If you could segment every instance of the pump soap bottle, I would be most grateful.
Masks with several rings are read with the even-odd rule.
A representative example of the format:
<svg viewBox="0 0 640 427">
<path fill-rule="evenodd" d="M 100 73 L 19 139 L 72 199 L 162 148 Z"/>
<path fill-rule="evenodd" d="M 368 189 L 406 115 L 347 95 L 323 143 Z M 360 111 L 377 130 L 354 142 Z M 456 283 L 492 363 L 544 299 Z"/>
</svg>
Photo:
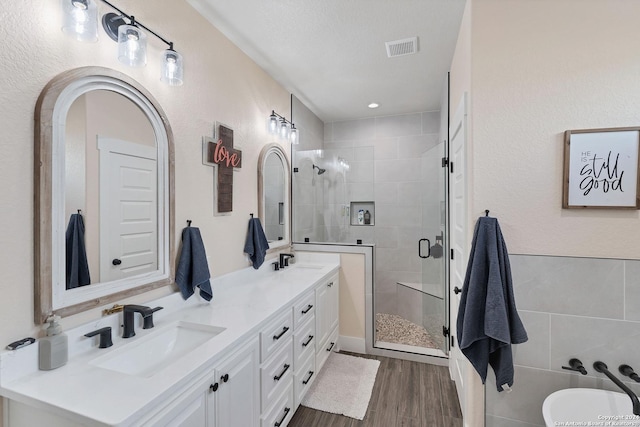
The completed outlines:
<svg viewBox="0 0 640 427">
<path fill-rule="evenodd" d="M 62 366 L 67 363 L 68 357 L 68 336 L 62 332 L 61 324 L 59 324 L 60 316 L 53 315 L 47 318 L 49 325 L 46 329 L 46 336 L 39 340 L 39 370 L 51 370 Z"/>
</svg>

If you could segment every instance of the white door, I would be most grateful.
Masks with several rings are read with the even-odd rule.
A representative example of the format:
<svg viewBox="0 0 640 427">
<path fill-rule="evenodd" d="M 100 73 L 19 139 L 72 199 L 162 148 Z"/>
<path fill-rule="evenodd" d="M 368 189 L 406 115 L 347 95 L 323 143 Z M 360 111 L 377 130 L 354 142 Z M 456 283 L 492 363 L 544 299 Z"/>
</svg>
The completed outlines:
<svg viewBox="0 0 640 427">
<path fill-rule="evenodd" d="M 456 293 L 456 288 L 461 291 L 466 273 L 466 261 L 468 256 L 467 239 L 466 202 L 465 151 L 467 126 L 466 99 L 466 93 L 461 100 L 451 123 L 449 132 L 450 138 L 450 226 L 452 257 L 450 261 L 450 316 L 451 332 L 454 344 L 450 350 L 450 358 L 449 365 L 451 377 L 455 382 L 460 404 L 464 415 L 465 410 L 464 387 L 466 362 L 465 357 L 460 350 L 457 341 L 457 331 L 456 322 L 460 300 L 460 292 Z"/>
<path fill-rule="evenodd" d="M 157 164 L 155 147 L 141 145 L 124 141 L 99 137 L 98 144 L 100 152 L 100 265 L 101 281 L 104 282 L 156 271 L 158 267 L 158 249 Z"/>
</svg>

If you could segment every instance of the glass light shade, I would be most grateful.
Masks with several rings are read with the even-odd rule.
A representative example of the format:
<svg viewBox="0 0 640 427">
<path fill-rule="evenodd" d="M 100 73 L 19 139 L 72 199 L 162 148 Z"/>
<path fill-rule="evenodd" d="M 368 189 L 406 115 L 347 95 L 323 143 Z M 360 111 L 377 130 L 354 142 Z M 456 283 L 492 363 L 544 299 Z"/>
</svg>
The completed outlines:
<svg viewBox="0 0 640 427">
<path fill-rule="evenodd" d="M 62 0 L 64 20 L 62 30 L 64 33 L 77 40 L 85 42 L 96 42 L 98 39 L 98 16 L 96 4 L 93 0 Z"/>
<path fill-rule="evenodd" d="M 276 117 L 275 113 L 272 112 L 272 115 L 270 116 L 269 123 L 269 129 L 270 133 L 274 134 L 277 133 L 278 123 L 277 117 Z"/>
<path fill-rule="evenodd" d="M 171 49 L 167 49 L 162 53 L 161 80 L 171 86 L 179 86 L 183 84 L 183 59 L 182 55 Z"/>
<path fill-rule="evenodd" d="M 281 121 L 280 130 L 280 136 L 281 138 L 286 140 L 288 137 L 288 132 L 289 134 L 287 123 L 283 120 Z"/>
<path fill-rule="evenodd" d="M 296 145 L 299 143 L 298 135 L 298 131 L 292 123 L 289 137 L 291 144 Z"/>
<path fill-rule="evenodd" d="M 147 37 L 145 33 L 137 27 L 130 25 L 121 25 L 118 29 L 118 58 L 120 62 L 132 67 L 142 67 L 146 65 L 146 41 Z"/>
</svg>

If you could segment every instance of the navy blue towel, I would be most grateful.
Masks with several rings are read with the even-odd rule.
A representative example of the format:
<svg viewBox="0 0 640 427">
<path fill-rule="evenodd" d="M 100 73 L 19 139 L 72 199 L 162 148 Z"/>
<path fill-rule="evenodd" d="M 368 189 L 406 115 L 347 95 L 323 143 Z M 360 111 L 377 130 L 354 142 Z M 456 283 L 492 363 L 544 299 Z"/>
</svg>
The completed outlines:
<svg viewBox="0 0 640 427">
<path fill-rule="evenodd" d="M 497 219 L 489 217 L 481 217 L 476 224 L 471 250 L 461 297 L 457 320 L 457 337 L 460 348 L 479 374 L 484 384 L 487 375 L 488 365 L 492 367 L 496 376 L 497 391 L 503 391 L 503 385 L 512 387 L 514 377 L 513 358 L 511 344 L 519 344 L 527 341 L 527 334 L 517 312 L 513 291 L 509 259 L 507 249 Z"/>
<path fill-rule="evenodd" d="M 71 215 L 66 232 L 66 289 L 71 289 L 90 284 L 90 277 L 85 245 L 84 236 L 85 229 L 82 217 L 80 213 Z"/>
<path fill-rule="evenodd" d="M 265 235 L 259 218 L 250 218 L 249 223 L 248 230 L 245 243 L 244 252 L 248 254 L 253 264 L 254 269 L 258 269 L 263 264 L 266 254 L 267 249 L 269 249 L 269 245 Z"/>
<path fill-rule="evenodd" d="M 199 286 L 200 292 L 200 296 L 207 301 L 211 301 L 212 297 L 212 291 L 209 279 L 210 275 L 204 246 L 200 232 L 197 227 L 185 227 L 182 233 L 182 248 L 176 274 L 176 282 L 185 300 L 194 294 L 194 288 Z"/>
</svg>

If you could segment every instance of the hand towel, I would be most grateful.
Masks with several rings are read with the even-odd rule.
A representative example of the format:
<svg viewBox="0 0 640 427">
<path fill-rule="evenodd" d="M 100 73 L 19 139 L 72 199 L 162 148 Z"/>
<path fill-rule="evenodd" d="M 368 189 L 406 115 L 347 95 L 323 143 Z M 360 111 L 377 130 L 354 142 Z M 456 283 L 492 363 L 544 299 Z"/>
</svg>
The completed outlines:
<svg viewBox="0 0 640 427">
<path fill-rule="evenodd" d="M 258 269 L 263 264 L 266 254 L 267 249 L 269 249 L 269 245 L 265 235 L 259 218 L 250 218 L 249 223 L 248 230 L 245 243 L 244 252 L 248 254 L 253 264 L 254 269 Z"/>
<path fill-rule="evenodd" d="M 71 215 L 66 232 L 65 238 L 66 254 L 66 289 L 71 289 L 91 284 L 87 259 L 84 235 L 85 229 L 82 217 L 80 213 Z"/>
<path fill-rule="evenodd" d="M 457 320 L 457 338 L 461 351 L 467 357 L 481 377 L 483 384 L 486 379 L 488 364 L 492 367 L 496 376 L 497 390 L 501 391 L 513 385 L 514 370 L 511 344 L 519 344 L 527 341 L 527 334 L 517 312 L 513 291 L 509 259 L 507 249 L 497 219 L 490 217 L 481 217 L 476 224 L 469 261 L 463 286 Z"/>
<path fill-rule="evenodd" d="M 211 301 L 212 297 L 212 291 L 209 279 L 210 275 L 204 246 L 200 232 L 197 227 L 185 227 L 182 233 L 182 248 L 176 274 L 176 282 L 185 300 L 194 294 L 194 288 L 199 286 L 200 292 L 200 296 L 207 301 Z"/>
</svg>

